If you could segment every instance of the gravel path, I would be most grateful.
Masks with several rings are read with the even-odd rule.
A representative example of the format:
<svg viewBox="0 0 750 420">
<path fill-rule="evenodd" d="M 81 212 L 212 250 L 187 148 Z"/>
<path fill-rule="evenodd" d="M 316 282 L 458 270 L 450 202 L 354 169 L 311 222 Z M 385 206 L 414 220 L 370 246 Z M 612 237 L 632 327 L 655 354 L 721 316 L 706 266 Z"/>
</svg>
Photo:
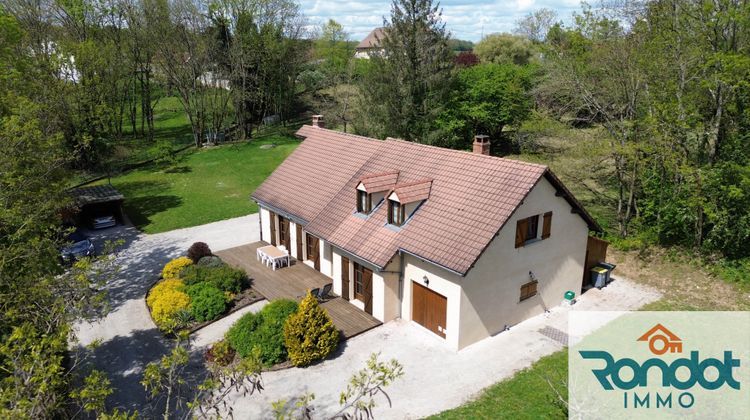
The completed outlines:
<svg viewBox="0 0 750 420">
<path fill-rule="evenodd" d="M 158 359 L 169 351 L 173 344 L 162 336 L 150 318 L 144 299 L 147 290 L 158 277 L 162 266 L 171 259 L 184 254 L 189 246 L 196 241 L 206 242 L 214 252 L 259 240 L 259 227 L 257 214 L 246 216 L 189 228 L 149 235 L 140 232 L 132 226 L 122 226 L 88 233 L 99 247 L 107 240 L 123 239 L 125 243 L 118 251 L 116 259 L 121 268 L 116 278 L 108 285 L 108 289 L 112 310 L 107 316 L 95 323 L 81 323 L 75 326 L 80 349 L 94 342 L 100 343 L 91 353 L 93 366 L 107 373 L 115 391 L 108 400 L 110 406 L 139 411 L 143 415 L 146 395 L 140 383 L 143 369 L 147 363 Z M 229 321 L 216 323 L 204 328 L 198 335 L 206 342 L 220 338 L 229 325 Z M 198 375 L 201 364 L 202 351 L 195 351 L 192 358 L 191 368 Z M 263 303 L 259 302 L 238 312 L 256 309 Z"/>
</svg>

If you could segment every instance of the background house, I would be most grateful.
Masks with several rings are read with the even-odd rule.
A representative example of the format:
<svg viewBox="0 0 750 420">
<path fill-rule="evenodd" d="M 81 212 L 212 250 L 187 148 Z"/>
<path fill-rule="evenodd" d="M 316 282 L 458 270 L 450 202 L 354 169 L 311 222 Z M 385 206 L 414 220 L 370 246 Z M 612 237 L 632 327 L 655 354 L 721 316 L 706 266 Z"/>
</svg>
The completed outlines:
<svg viewBox="0 0 750 420">
<path fill-rule="evenodd" d="M 379 53 L 382 49 L 380 42 L 385 36 L 384 28 L 374 28 L 357 46 L 355 49 L 355 58 L 369 59 L 372 54 Z"/>
<path fill-rule="evenodd" d="M 252 195 L 260 208 L 262 240 L 288 247 L 292 256 L 333 279 L 334 292 L 383 322 L 398 318 L 412 320 L 445 339 L 449 346 L 457 350 L 561 303 L 566 290 L 581 291 L 589 231 L 601 229 L 551 171 L 545 166 L 489 156 L 490 143 L 486 135 L 475 138 L 474 153 L 439 148 L 393 139 L 383 141 L 324 129 L 322 117 L 314 116 L 313 125 L 302 127 L 297 134 L 305 140 Z"/>
</svg>

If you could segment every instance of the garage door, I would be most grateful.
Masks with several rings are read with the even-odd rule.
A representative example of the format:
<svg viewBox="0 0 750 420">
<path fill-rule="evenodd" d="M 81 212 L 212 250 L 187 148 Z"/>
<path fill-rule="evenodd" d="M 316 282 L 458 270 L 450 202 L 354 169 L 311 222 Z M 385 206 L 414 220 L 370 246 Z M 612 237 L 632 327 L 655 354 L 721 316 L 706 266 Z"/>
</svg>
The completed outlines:
<svg viewBox="0 0 750 420">
<path fill-rule="evenodd" d="M 415 282 L 412 282 L 412 319 L 416 322 L 444 338 L 447 336 L 445 334 L 446 320 L 447 298 Z"/>
</svg>

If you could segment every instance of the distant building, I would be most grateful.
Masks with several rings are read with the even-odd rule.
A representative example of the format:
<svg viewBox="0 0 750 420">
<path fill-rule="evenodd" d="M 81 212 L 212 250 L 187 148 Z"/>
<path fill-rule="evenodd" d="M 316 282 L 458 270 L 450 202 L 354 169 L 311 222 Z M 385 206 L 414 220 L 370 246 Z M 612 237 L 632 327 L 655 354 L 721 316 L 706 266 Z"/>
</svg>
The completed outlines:
<svg viewBox="0 0 750 420">
<path fill-rule="evenodd" d="M 355 50 L 355 58 L 369 59 L 372 54 L 376 54 L 382 51 L 381 41 L 385 38 L 385 28 L 380 27 L 373 30 L 358 44 Z"/>
</svg>

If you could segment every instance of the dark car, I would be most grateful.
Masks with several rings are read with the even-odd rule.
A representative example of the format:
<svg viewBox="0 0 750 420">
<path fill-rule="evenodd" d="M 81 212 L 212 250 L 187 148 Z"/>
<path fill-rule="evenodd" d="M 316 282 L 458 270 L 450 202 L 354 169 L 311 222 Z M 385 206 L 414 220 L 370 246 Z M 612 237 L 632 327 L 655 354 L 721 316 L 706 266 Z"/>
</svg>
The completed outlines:
<svg viewBox="0 0 750 420">
<path fill-rule="evenodd" d="M 94 255 L 94 245 L 84 234 L 79 231 L 75 231 L 66 238 L 68 243 L 70 244 L 61 249 L 61 257 L 64 263 L 72 264 L 72 263 L 81 258 Z"/>
<path fill-rule="evenodd" d="M 117 224 L 115 217 L 112 215 L 101 215 L 91 219 L 90 224 L 91 229 L 101 229 L 111 227 Z"/>
</svg>

